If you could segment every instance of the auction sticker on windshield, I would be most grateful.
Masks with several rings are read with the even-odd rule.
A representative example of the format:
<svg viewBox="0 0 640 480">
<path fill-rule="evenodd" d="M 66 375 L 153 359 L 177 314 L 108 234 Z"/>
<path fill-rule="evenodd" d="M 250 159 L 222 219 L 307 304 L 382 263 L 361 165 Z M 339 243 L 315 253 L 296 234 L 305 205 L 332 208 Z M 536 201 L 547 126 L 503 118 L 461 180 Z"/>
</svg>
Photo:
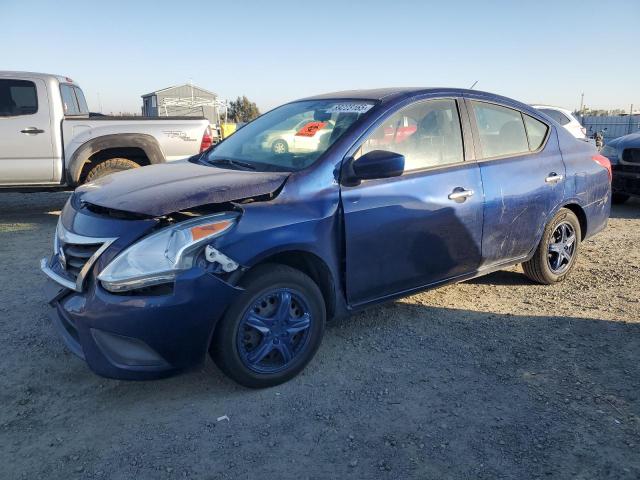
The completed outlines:
<svg viewBox="0 0 640 480">
<path fill-rule="evenodd" d="M 310 122 L 304 125 L 295 135 L 297 136 L 312 137 L 320 130 L 325 127 L 327 122 L 313 121 L 315 122 Z"/>
<path fill-rule="evenodd" d="M 365 113 L 373 107 L 373 104 L 361 103 L 340 103 L 334 105 L 325 111 L 328 113 L 357 113 L 361 114 Z"/>
</svg>

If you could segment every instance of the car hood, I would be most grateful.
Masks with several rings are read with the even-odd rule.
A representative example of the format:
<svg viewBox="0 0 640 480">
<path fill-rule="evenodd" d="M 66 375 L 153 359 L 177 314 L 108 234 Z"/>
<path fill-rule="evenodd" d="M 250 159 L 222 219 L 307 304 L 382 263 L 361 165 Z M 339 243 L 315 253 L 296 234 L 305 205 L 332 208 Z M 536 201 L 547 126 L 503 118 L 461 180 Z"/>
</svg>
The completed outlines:
<svg viewBox="0 0 640 480">
<path fill-rule="evenodd" d="M 197 164 L 189 161 L 179 161 L 166 164 L 147 166 L 113 174 L 79 187 L 76 192 L 79 201 L 111 209 L 151 216 L 159 216 L 207 204 L 220 203 L 273 193 L 282 186 L 290 174 L 286 172 L 260 172 L 231 170 Z"/>
</svg>

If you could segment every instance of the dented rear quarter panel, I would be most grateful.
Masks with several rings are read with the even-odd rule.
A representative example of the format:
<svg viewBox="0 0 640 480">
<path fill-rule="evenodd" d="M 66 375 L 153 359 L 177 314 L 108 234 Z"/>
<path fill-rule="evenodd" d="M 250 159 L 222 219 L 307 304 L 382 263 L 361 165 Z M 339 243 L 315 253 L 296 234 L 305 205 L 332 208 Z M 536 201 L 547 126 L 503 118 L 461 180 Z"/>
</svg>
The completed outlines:
<svg viewBox="0 0 640 480">
<path fill-rule="evenodd" d="M 585 212 L 587 227 L 583 235 L 585 240 L 606 227 L 610 213 L 611 203 L 611 188 L 607 171 L 591 158 L 599 153 L 597 149 L 590 143 L 576 139 L 562 129 L 558 129 L 558 137 L 563 159 L 566 169 L 566 176 L 563 205 L 572 204 L 578 205 Z"/>
</svg>

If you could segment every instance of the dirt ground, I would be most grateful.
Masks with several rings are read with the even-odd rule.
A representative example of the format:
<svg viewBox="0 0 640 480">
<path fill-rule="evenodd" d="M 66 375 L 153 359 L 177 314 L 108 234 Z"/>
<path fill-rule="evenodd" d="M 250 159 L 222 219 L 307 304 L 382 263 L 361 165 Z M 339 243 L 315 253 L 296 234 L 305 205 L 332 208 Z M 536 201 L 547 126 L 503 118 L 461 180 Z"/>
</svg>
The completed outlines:
<svg viewBox="0 0 640 480">
<path fill-rule="evenodd" d="M 67 194 L 9 194 L 0 195 L 0 479 L 83 479 L 266 478 L 325 479 L 329 478 L 510 479 L 640 479 L 640 201 L 614 208 L 608 230 L 584 244 L 577 268 L 563 285 L 548 287 L 531 284 L 517 267 L 466 283 L 416 295 L 330 325 L 319 353 L 302 375 L 280 387 L 259 391 L 243 389 L 225 378 L 209 360 L 195 371 L 163 381 L 129 382 L 101 379 L 65 349 L 49 323 L 41 289 L 44 282 L 38 268 L 39 258 L 50 253 L 55 224 Z"/>
</svg>

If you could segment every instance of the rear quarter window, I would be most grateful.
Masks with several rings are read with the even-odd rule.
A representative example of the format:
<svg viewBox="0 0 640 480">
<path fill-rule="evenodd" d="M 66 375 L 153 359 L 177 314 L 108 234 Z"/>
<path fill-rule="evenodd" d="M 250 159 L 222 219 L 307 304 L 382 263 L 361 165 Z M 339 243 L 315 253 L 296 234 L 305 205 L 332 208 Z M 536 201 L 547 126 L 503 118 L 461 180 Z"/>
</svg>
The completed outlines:
<svg viewBox="0 0 640 480">
<path fill-rule="evenodd" d="M 547 135 L 548 130 L 548 126 L 544 123 L 534 118 L 524 114 L 523 117 L 524 117 L 527 134 L 529 141 L 529 147 L 531 151 L 538 150 L 543 144 Z"/>
<path fill-rule="evenodd" d="M 38 110 L 37 91 L 35 84 L 33 82 L 25 80 L 0 79 L 0 117 L 19 116 L 35 114 Z"/>
</svg>

